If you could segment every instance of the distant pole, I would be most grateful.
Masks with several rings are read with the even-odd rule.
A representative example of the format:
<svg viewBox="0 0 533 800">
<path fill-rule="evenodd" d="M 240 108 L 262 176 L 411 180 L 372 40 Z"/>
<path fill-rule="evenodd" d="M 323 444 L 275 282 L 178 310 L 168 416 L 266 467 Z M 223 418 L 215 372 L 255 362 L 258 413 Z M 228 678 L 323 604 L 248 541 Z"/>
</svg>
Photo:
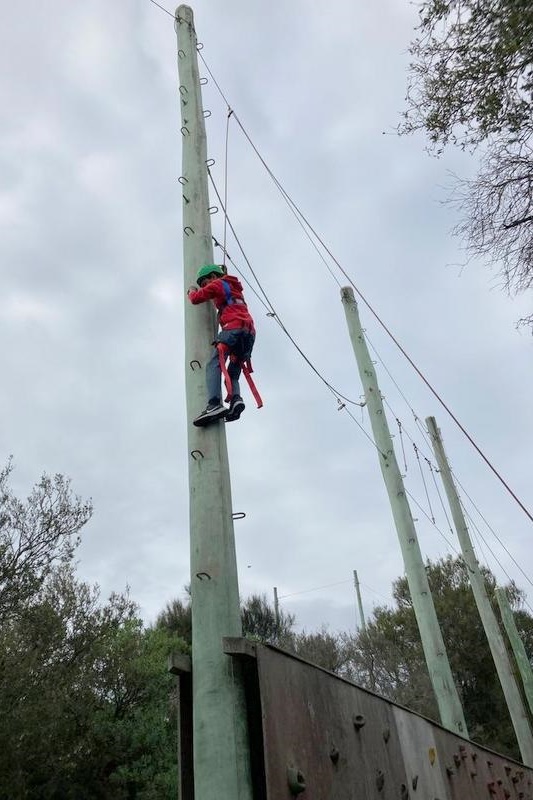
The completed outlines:
<svg viewBox="0 0 533 800">
<path fill-rule="evenodd" d="M 275 619 L 277 632 L 279 632 L 280 621 L 279 604 L 278 594 L 277 587 L 273 587 L 274 597 L 274 603 Z"/>
<path fill-rule="evenodd" d="M 211 303 L 193 306 L 185 299 L 185 382 L 188 424 L 190 537 L 191 557 L 193 728 L 193 754 L 195 797 L 199 800 L 252 800 L 250 765 L 244 690 L 238 666 L 222 650 L 222 638 L 242 636 L 228 457 L 224 424 L 216 423 L 204 428 L 193 427 L 192 420 L 206 404 L 205 366 L 210 356 L 212 343 L 217 326 Z M 183 217 L 184 289 L 195 283 L 197 271 L 202 265 L 213 263 L 213 258 L 206 165 L 207 149 L 199 76 L 193 14 L 189 6 L 181 5 L 176 10 L 182 145 L 182 175 L 180 181 L 183 197 Z"/>
<path fill-rule="evenodd" d="M 512 610 L 511 608 L 504 588 L 498 587 L 495 592 L 504 626 L 511 644 L 513 651 L 522 679 L 525 695 L 531 712 L 533 713 L 533 671 L 522 640 L 518 631 Z"/>
<path fill-rule="evenodd" d="M 509 711 L 524 764 L 533 767 L 533 739 L 527 716 L 499 626 L 488 597 L 483 576 L 477 562 L 457 491 L 447 459 L 440 433 L 434 417 L 427 417 L 426 422 L 432 442 L 435 455 L 451 511 L 474 596 Z"/>
<path fill-rule="evenodd" d="M 385 485 L 387 490 L 402 552 L 408 584 L 430 678 L 438 705 L 442 725 L 450 730 L 467 737 L 467 728 L 461 703 L 453 678 L 437 617 L 413 520 L 400 471 L 398 466 L 375 372 L 362 330 L 353 290 L 349 287 L 340 289 L 351 340 L 364 389 L 366 401 Z"/>
<path fill-rule="evenodd" d="M 353 569 L 354 583 L 359 613 L 360 621 L 360 626 L 363 631 L 366 631 L 366 623 L 363 610 L 360 588 L 357 571 Z"/>
</svg>

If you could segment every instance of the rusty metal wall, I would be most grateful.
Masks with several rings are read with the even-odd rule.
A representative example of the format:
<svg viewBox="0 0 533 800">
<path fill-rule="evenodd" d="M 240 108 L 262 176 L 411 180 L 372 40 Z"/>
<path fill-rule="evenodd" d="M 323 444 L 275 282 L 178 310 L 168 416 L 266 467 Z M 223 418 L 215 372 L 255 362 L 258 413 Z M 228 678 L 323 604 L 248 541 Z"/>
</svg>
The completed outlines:
<svg viewBox="0 0 533 800">
<path fill-rule="evenodd" d="M 263 730 L 264 773 L 267 800 L 291 800 L 298 795 L 303 800 L 483 800 L 533 800 L 533 771 L 468 741 L 415 714 L 312 665 L 273 648 L 258 645 L 255 649 L 261 708 L 249 708 L 252 715 L 262 714 Z"/>
<path fill-rule="evenodd" d="M 533 771 L 445 730 L 438 725 L 311 664 L 275 648 L 254 644 L 244 639 L 224 639 L 224 652 L 241 661 L 248 711 L 254 800 L 367 800 L 533 800 Z M 180 743 L 181 767 L 181 799 L 193 800 L 192 761 L 192 698 L 190 665 L 172 665 L 171 671 L 180 675 L 181 701 Z"/>
</svg>

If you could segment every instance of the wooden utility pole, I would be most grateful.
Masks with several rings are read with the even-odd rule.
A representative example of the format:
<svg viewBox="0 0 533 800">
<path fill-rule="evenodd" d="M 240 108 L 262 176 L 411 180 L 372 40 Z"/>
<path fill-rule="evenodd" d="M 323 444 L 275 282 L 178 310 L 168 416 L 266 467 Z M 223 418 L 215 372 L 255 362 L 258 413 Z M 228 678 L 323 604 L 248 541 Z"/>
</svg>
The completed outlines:
<svg viewBox="0 0 533 800">
<path fill-rule="evenodd" d="M 517 739 L 524 764 L 533 767 L 533 739 L 527 715 L 518 686 L 515 679 L 503 637 L 486 591 L 485 582 L 475 555 L 457 491 L 444 449 L 442 438 L 434 417 L 427 417 L 426 423 L 432 442 L 435 455 L 450 508 L 475 600 L 503 691 Z"/>
<path fill-rule="evenodd" d="M 359 612 L 360 624 L 361 629 L 364 631 L 366 630 L 366 624 L 363 609 L 360 588 L 357 572 L 356 570 L 353 570 L 354 581 L 354 585 L 356 593 L 357 603 Z"/>
<path fill-rule="evenodd" d="M 468 733 L 461 702 L 453 678 L 432 597 L 414 523 L 400 471 L 398 466 L 377 380 L 361 326 L 357 306 L 352 287 L 341 288 L 341 295 L 351 340 L 358 366 L 382 472 L 392 509 L 393 516 L 401 547 L 407 579 L 427 665 L 443 726 L 466 737 Z"/>
<path fill-rule="evenodd" d="M 495 592 L 504 626 L 508 636 L 521 676 L 525 695 L 531 712 L 533 713 L 533 671 L 522 640 L 518 631 L 512 610 L 510 606 L 504 587 L 498 587 Z"/>
<path fill-rule="evenodd" d="M 274 606 L 275 618 L 277 633 L 279 633 L 280 621 L 279 603 L 277 587 L 273 587 L 274 599 Z"/>
<path fill-rule="evenodd" d="M 210 303 L 194 306 L 185 300 L 185 380 L 188 427 L 192 629 L 193 713 L 193 751 L 195 795 L 198 800 L 252 800 L 246 709 L 243 685 L 238 667 L 222 650 L 222 638 L 242 636 L 228 457 L 224 424 L 220 422 L 201 428 L 192 425 L 192 419 L 206 406 L 205 366 L 211 354 L 211 346 L 217 326 L 215 315 Z M 181 112 L 183 153 L 181 183 L 183 196 L 183 216 L 184 288 L 194 285 L 198 269 L 204 265 L 213 263 L 213 258 L 206 165 L 207 155 L 206 137 L 197 59 L 197 45 L 192 9 L 182 4 L 175 12 L 178 43 L 179 95 Z"/>
</svg>

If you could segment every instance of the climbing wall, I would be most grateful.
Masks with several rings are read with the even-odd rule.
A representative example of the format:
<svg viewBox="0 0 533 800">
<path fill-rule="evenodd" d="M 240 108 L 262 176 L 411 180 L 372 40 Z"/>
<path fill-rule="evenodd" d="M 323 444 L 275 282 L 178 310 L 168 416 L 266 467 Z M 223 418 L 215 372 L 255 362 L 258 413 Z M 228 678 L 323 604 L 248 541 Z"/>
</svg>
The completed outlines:
<svg viewBox="0 0 533 800">
<path fill-rule="evenodd" d="M 255 655 L 261 708 L 250 708 L 251 713 L 262 717 L 265 793 L 267 800 L 289 800 L 297 796 L 304 800 L 408 800 L 533 800 L 533 770 L 476 745 L 407 710 L 326 671 L 271 647 L 255 646 Z"/>
<path fill-rule="evenodd" d="M 276 648 L 252 643 L 242 638 L 224 638 L 224 650 L 244 680 L 247 702 L 254 800 L 374 800 L 533 800 L 533 770 L 473 743 L 410 711 L 320 668 Z M 193 800 L 192 771 L 192 718 L 189 707 L 192 696 L 188 690 L 191 675 L 187 668 L 174 670 L 183 683 L 183 707 L 181 748 L 182 800 Z"/>
</svg>

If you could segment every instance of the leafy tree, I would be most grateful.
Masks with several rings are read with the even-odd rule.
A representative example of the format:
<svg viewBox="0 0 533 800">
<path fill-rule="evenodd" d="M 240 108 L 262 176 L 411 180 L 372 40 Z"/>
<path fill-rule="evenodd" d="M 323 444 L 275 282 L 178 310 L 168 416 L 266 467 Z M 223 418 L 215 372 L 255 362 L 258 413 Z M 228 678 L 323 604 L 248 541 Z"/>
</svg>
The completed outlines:
<svg viewBox="0 0 533 800">
<path fill-rule="evenodd" d="M 69 480 L 58 474 L 52 478 L 44 474 L 25 502 L 16 498 L 9 484 L 9 479 L 14 467 L 11 460 L 0 472 L 0 617 L 4 619 L 19 611 L 39 590 L 55 564 L 69 562 L 79 541 L 79 532 L 92 516 L 92 504 L 72 494 Z"/>
<path fill-rule="evenodd" d="M 428 577 L 455 681 L 461 694 L 470 737 L 503 753 L 518 757 L 516 741 L 500 685 L 470 587 L 466 568 L 462 560 L 449 557 L 427 565 Z M 435 719 L 438 715 L 427 671 L 406 578 L 400 577 L 393 585 L 394 608 L 379 607 L 375 609 L 366 631 L 351 639 L 352 676 L 358 681 L 395 701 Z M 517 626 L 530 642 L 533 631 L 533 618 L 522 610 L 516 615 Z M 513 583 L 506 587 L 511 605 L 518 610 L 524 595 Z M 488 570 L 483 571 L 489 596 L 494 597 L 495 579 Z"/>
<path fill-rule="evenodd" d="M 160 629 L 146 630 L 137 616 L 137 608 L 127 596 L 114 594 L 106 604 L 100 604 L 98 591 L 76 580 L 69 565 L 54 570 L 36 600 L 10 626 L 2 626 L 0 641 L 2 664 L 0 675 L 0 702 L 2 709 L 0 735 L 0 797 L 12 800 L 20 798 L 56 798 L 78 800 L 98 798 L 139 798 L 149 800 L 176 797 L 176 714 L 172 702 L 173 681 L 166 671 L 167 654 L 184 646 L 182 641 Z"/>
<path fill-rule="evenodd" d="M 529 0 L 426 0 L 419 5 L 418 35 L 409 47 L 413 59 L 408 95 L 408 108 L 405 114 L 405 127 L 408 132 L 421 129 L 426 131 L 434 145 L 445 145 L 450 141 L 465 147 L 478 145 L 491 135 L 504 134 L 512 138 L 529 137 L 533 129 L 533 9 Z"/>
<path fill-rule="evenodd" d="M 77 785 L 76 772 L 80 764 L 86 763 L 90 752 L 88 737 L 92 717 L 98 706 L 94 685 L 95 656 L 113 631 L 132 615 L 134 608 L 126 598 L 116 596 L 105 608 L 98 608 L 98 591 L 76 581 L 71 565 L 62 565 L 53 570 L 40 590 L 10 622 L 2 624 L 0 632 L 0 649 L 2 653 L 2 670 L 0 676 L 0 700 L 3 711 L 0 729 L 0 785 L 7 791 L 6 798 L 59 796 L 74 797 L 69 788 Z M 89 785 L 95 786 L 94 775 Z M 80 797 L 86 796 L 82 787 Z M 103 796 L 95 791 L 94 797 Z"/>
<path fill-rule="evenodd" d="M 294 615 L 286 613 L 280 608 L 277 620 L 274 608 L 269 603 L 265 595 L 252 595 L 241 604 L 241 613 L 244 635 L 264 643 L 268 643 L 283 647 L 290 646 L 292 639 L 292 632 L 295 621 Z"/>
<path fill-rule="evenodd" d="M 156 800 L 177 796 L 175 754 L 177 717 L 172 702 L 173 682 L 165 667 L 169 652 L 187 648 L 183 640 L 163 630 L 145 629 L 138 617 L 138 608 L 126 594 L 114 594 L 103 604 L 98 589 L 75 579 L 73 560 L 78 531 L 90 516 L 90 506 L 73 497 L 67 480 L 60 476 L 50 479 L 44 476 L 25 503 L 17 500 L 8 486 L 9 469 L 2 472 L 0 569 L 3 609 L 0 626 L 0 800 L 127 800 Z"/>
<path fill-rule="evenodd" d="M 324 626 L 316 632 L 309 633 L 304 630 L 298 634 L 294 635 L 290 648 L 294 653 L 307 660 L 330 671 L 348 678 L 352 677 L 350 665 L 350 650 L 346 646 L 346 637 L 341 634 L 331 632 Z"/>
<path fill-rule="evenodd" d="M 400 132 L 425 131 L 433 148 L 439 153 L 448 142 L 471 150 L 483 143 L 483 154 L 479 176 L 472 181 L 460 181 L 456 202 L 463 213 L 463 219 L 454 232 L 464 237 L 470 256 L 483 256 L 498 264 L 507 292 L 514 294 L 530 288 L 533 280 L 533 92 L 533 6 L 529 0 L 425 0 L 420 5 L 417 35 L 410 47 L 412 58 L 406 110 Z M 533 313 L 519 322 L 533 326 Z"/>
<path fill-rule="evenodd" d="M 176 758 L 177 726 L 177 711 L 174 694 L 174 682 L 166 670 L 167 656 L 174 650 L 184 650 L 182 641 L 160 629 L 144 629 L 140 620 L 135 619 L 122 626 L 103 653 L 99 664 L 97 690 L 98 704 L 97 713 L 92 716 L 90 733 L 91 753 L 105 786 L 106 797 L 151 800 L 176 797 L 178 792 Z"/>
<path fill-rule="evenodd" d="M 241 615 L 243 631 L 243 635 L 260 642 L 275 644 L 281 646 L 289 646 L 295 619 L 293 615 L 287 614 L 281 609 L 279 613 L 279 620 L 276 620 L 274 608 L 269 604 L 265 595 L 252 595 L 241 603 Z M 186 588 L 187 596 L 184 601 L 177 599 L 170 601 L 158 616 L 156 622 L 156 627 L 161 627 L 181 637 L 190 645 L 192 641 L 192 623 L 190 599 L 190 595 Z"/>
<path fill-rule="evenodd" d="M 192 642 L 192 615 L 190 597 L 188 592 L 185 602 L 178 598 L 168 602 L 164 609 L 158 616 L 156 622 L 156 627 L 164 629 L 182 638 L 190 646 Z"/>
</svg>

